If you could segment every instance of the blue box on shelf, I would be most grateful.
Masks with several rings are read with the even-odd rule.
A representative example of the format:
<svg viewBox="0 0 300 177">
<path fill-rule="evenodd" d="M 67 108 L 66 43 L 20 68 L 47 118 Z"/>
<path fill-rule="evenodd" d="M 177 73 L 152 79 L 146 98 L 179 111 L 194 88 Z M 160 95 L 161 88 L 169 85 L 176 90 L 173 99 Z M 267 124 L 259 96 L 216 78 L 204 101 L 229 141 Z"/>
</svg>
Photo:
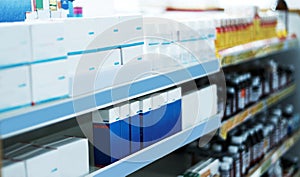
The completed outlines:
<svg viewBox="0 0 300 177">
<path fill-rule="evenodd" d="M 130 115 L 129 119 L 130 125 L 130 152 L 133 153 L 139 151 L 141 148 L 141 130 L 140 132 L 141 125 L 140 112 L 139 101 L 132 101 L 130 104 Z"/>
<path fill-rule="evenodd" d="M 129 155 L 129 125 L 126 121 L 120 120 L 119 111 L 119 107 L 111 107 L 106 109 L 93 112 L 93 134 L 94 152 L 95 166 L 102 167 L 110 164 Z"/>
<path fill-rule="evenodd" d="M 140 114 L 141 123 L 140 130 L 141 136 L 142 148 L 144 148 L 150 146 L 152 143 L 153 145 L 152 138 L 152 129 L 151 125 L 153 124 L 152 122 L 151 109 L 152 111 L 151 97 L 142 97 L 144 98 L 139 99 L 139 104 L 141 113 Z"/>
</svg>

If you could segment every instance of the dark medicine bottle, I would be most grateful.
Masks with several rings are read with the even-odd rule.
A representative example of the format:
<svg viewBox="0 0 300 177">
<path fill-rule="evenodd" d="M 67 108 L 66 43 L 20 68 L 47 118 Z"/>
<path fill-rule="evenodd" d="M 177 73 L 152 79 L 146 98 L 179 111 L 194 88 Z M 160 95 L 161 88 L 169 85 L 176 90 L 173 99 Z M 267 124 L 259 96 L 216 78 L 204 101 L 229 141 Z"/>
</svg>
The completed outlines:
<svg viewBox="0 0 300 177">
<path fill-rule="evenodd" d="M 233 167 L 234 162 L 232 157 L 224 156 L 223 158 L 222 156 L 222 161 L 225 162 L 229 163 L 230 169 L 230 177 L 234 177 L 234 165 Z"/>
<path fill-rule="evenodd" d="M 238 149 L 240 160 L 240 175 L 241 173 L 243 177 L 246 173 L 247 169 L 247 159 L 246 148 L 244 144 L 243 143 L 244 137 L 242 136 L 233 136 L 231 139 L 232 146 L 233 145 L 237 147 L 238 147 Z"/>
<path fill-rule="evenodd" d="M 240 172 L 241 171 L 240 168 L 240 155 L 238 151 L 238 147 L 234 146 L 229 146 L 228 149 L 229 156 L 233 158 L 234 164 L 233 163 L 234 169 L 235 177 L 240 177 L 242 176 Z"/>
</svg>

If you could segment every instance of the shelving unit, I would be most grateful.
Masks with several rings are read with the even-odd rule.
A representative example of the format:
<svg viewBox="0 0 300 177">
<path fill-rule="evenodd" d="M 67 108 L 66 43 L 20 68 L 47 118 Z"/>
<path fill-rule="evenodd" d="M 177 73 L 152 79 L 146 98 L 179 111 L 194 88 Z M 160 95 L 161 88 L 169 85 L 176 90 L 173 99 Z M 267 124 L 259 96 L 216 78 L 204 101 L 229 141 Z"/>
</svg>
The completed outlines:
<svg viewBox="0 0 300 177">
<path fill-rule="evenodd" d="M 293 84 L 277 92 L 272 94 L 268 97 L 262 100 L 247 108 L 241 112 L 230 118 L 224 122 L 223 122 L 221 127 L 220 128 L 219 135 L 224 139 L 226 139 L 227 135 L 228 132 L 234 128 L 247 120 L 252 116 L 256 115 L 257 114 L 278 102 L 292 94 L 296 89 L 296 86 L 297 85 Z"/>
<path fill-rule="evenodd" d="M 253 42 L 241 46 L 237 46 L 233 48 L 222 51 L 220 54 L 226 54 L 220 57 L 220 61 L 223 69 L 225 68 L 239 64 L 244 64 L 248 62 L 260 59 L 270 55 L 277 54 L 285 52 L 290 51 L 298 47 L 298 39 L 293 36 L 285 39 L 280 39 L 276 38 Z M 235 127 L 239 125 L 247 120 L 252 116 L 257 114 L 270 107 L 278 103 L 284 99 L 295 93 L 296 89 L 296 82 L 274 93 L 245 109 L 241 112 L 235 115 L 221 124 L 218 134 L 225 140 L 228 132 Z M 289 139 L 288 139 L 279 147 L 270 152 L 263 161 L 263 162 L 254 167 L 249 174 L 250 177 L 259 176 L 269 168 L 271 164 L 275 163 L 278 159 L 300 139 L 300 130 Z"/>
<path fill-rule="evenodd" d="M 298 130 L 294 135 L 283 142 L 280 146 L 273 150 L 265 156 L 265 158 L 256 166 L 251 170 L 247 176 L 252 177 L 258 177 L 264 174 L 271 166 L 273 164 L 283 155 L 300 139 L 300 130 Z"/>
<path fill-rule="evenodd" d="M 221 66 L 224 68 L 259 58 L 276 53 L 294 49 L 298 44 L 298 40 L 292 36 L 286 39 L 272 39 L 254 42 L 221 51 L 221 59 L 215 59 L 183 69 L 170 72 L 163 75 L 155 75 L 135 82 L 130 84 L 126 84 L 100 91 L 94 94 L 85 95 L 78 97 L 65 99 L 3 113 L 0 116 L 0 138 L 4 139 L 49 125 L 73 118 L 80 115 L 121 102 L 161 90 L 196 79 L 213 74 L 219 71 Z M 292 84 L 262 100 L 234 116 L 221 124 L 222 113 L 207 119 L 199 124 L 178 133 L 129 156 L 101 169 L 95 169 L 92 173 L 87 175 L 87 177 L 95 176 L 99 177 L 104 176 L 126 176 L 140 169 L 179 148 L 207 134 L 220 128 L 219 135 L 226 140 L 227 132 L 245 121 L 250 117 L 258 113 L 285 98 L 294 92 L 296 88 L 296 84 Z M 250 176 L 261 174 L 265 169 L 264 165 L 270 162 L 264 159 L 264 163 L 252 172 Z M 290 147 L 300 136 L 299 131 L 297 138 L 287 140 L 284 144 L 284 148 Z M 280 155 L 278 151 L 275 155 L 270 156 L 271 162 Z M 280 152 L 284 152 L 287 150 L 279 147 Z"/>
<path fill-rule="evenodd" d="M 74 98 L 70 98 L 58 101 L 51 102 L 22 109 L 1 114 L 0 117 L 0 138 L 7 138 L 48 125 L 69 119 L 101 108 L 109 106 L 122 101 L 135 98 L 144 95 L 168 88 L 173 86 L 209 75 L 218 72 L 220 69 L 219 61 L 216 59 L 182 69 L 170 72 L 163 75 L 158 75 L 137 81 L 137 82 L 126 84 L 114 88 L 110 88 L 96 93 Z"/>
</svg>

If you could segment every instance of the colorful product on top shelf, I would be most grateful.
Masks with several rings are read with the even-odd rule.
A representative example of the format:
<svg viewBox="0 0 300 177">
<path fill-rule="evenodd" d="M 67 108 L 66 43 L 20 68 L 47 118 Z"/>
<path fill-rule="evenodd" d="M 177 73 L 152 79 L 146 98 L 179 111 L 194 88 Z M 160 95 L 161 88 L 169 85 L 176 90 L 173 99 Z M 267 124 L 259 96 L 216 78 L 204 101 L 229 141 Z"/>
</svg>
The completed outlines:
<svg viewBox="0 0 300 177">
<path fill-rule="evenodd" d="M 231 16 L 219 18 L 215 18 L 217 37 L 215 41 L 215 45 L 217 50 L 218 51 L 240 45 L 259 40 L 267 39 L 277 37 L 286 37 L 286 31 L 285 33 L 281 31 L 277 31 L 277 23 L 278 19 L 275 13 L 271 14 L 272 13 L 258 13 L 257 11 L 254 17 L 241 17 Z M 258 11 L 258 9 L 255 10 Z"/>
</svg>

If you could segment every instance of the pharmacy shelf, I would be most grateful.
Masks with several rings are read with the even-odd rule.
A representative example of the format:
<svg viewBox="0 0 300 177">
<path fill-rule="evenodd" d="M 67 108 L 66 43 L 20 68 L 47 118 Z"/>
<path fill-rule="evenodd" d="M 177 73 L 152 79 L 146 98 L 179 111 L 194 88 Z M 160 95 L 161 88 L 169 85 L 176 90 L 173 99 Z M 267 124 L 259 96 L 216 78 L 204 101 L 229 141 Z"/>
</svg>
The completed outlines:
<svg viewBox="0 0 300 177">
<path fill-rule="evenodd" d="M 262 40 L 256 41 L 226 49 L 222 50 L 218 52 L 221 63 L 223 67 L 226 67 L 238 64 L 252 60 L 253 60 L 267 56 L 281 52 L 294 49 L 299 45 L 298 41 L 295 35 L 282 39 L 277 38 L 273 38 Z"/>
<path fill-rule="evenodd" d="M 272 94 L 268 97 L 243 110 L 243 111 L 230 118 L 224 122 L 223 122 L 221 127 L 220 128 L 219 135 L 224 139 L 228 138 L 227 137 L 227 133 L 234 128 L 249 119 L 250 117 L 255 115 L 274 104 L 279 102 L 294 92 L 296 88 L 296 84 L 291 84 L 291 85 L 277 92 Z"/>
<path fill-rule="evenodd" d="M 4 113 L 0 114 L 0 138 L 6 138 L 45 126 L 72 118 L 86 113 L 124 101 L 148 94 L 180 84 L 218 72 L 220 69 L 220 64 L 218 59 L 214 59 L 198 64 L 164 74 L 156 75 L 131 83 L 126 84 L 104 90 L 91 94 L 75 98 L 69 98 L 57 101 L 53 101 L 51 102 Z"/>
<path fill-rule="evenodd" d="M 256 166 L 251 169 L 247 176 L 252 177 L 258 177 L 263 175 L 275 162 L 279 160 L 279 158 L 287 152 L 300 138 L 300 130 L 298 130 L 294 135 L 286 140 L 278 147 L 273 150 L 267 154 L 263 160 Z"/>
<path fill-rule="evenodd" d="M 205 135 L 218 129 L 221 124 L 221 118 L 222 114 L 219 114 L 205 120 L 199 124 L 185 130 L 183 130 L 176 134 L 172 136 L 162 140 L 148 147 L 114 163 L 98 170 L 86 176 L 87 177 L 102 177 L 115 176 L 122 177 L 130 174 L 142 168 L 151 163 L 181 147 L 188 144 Z"/>
</svg>

